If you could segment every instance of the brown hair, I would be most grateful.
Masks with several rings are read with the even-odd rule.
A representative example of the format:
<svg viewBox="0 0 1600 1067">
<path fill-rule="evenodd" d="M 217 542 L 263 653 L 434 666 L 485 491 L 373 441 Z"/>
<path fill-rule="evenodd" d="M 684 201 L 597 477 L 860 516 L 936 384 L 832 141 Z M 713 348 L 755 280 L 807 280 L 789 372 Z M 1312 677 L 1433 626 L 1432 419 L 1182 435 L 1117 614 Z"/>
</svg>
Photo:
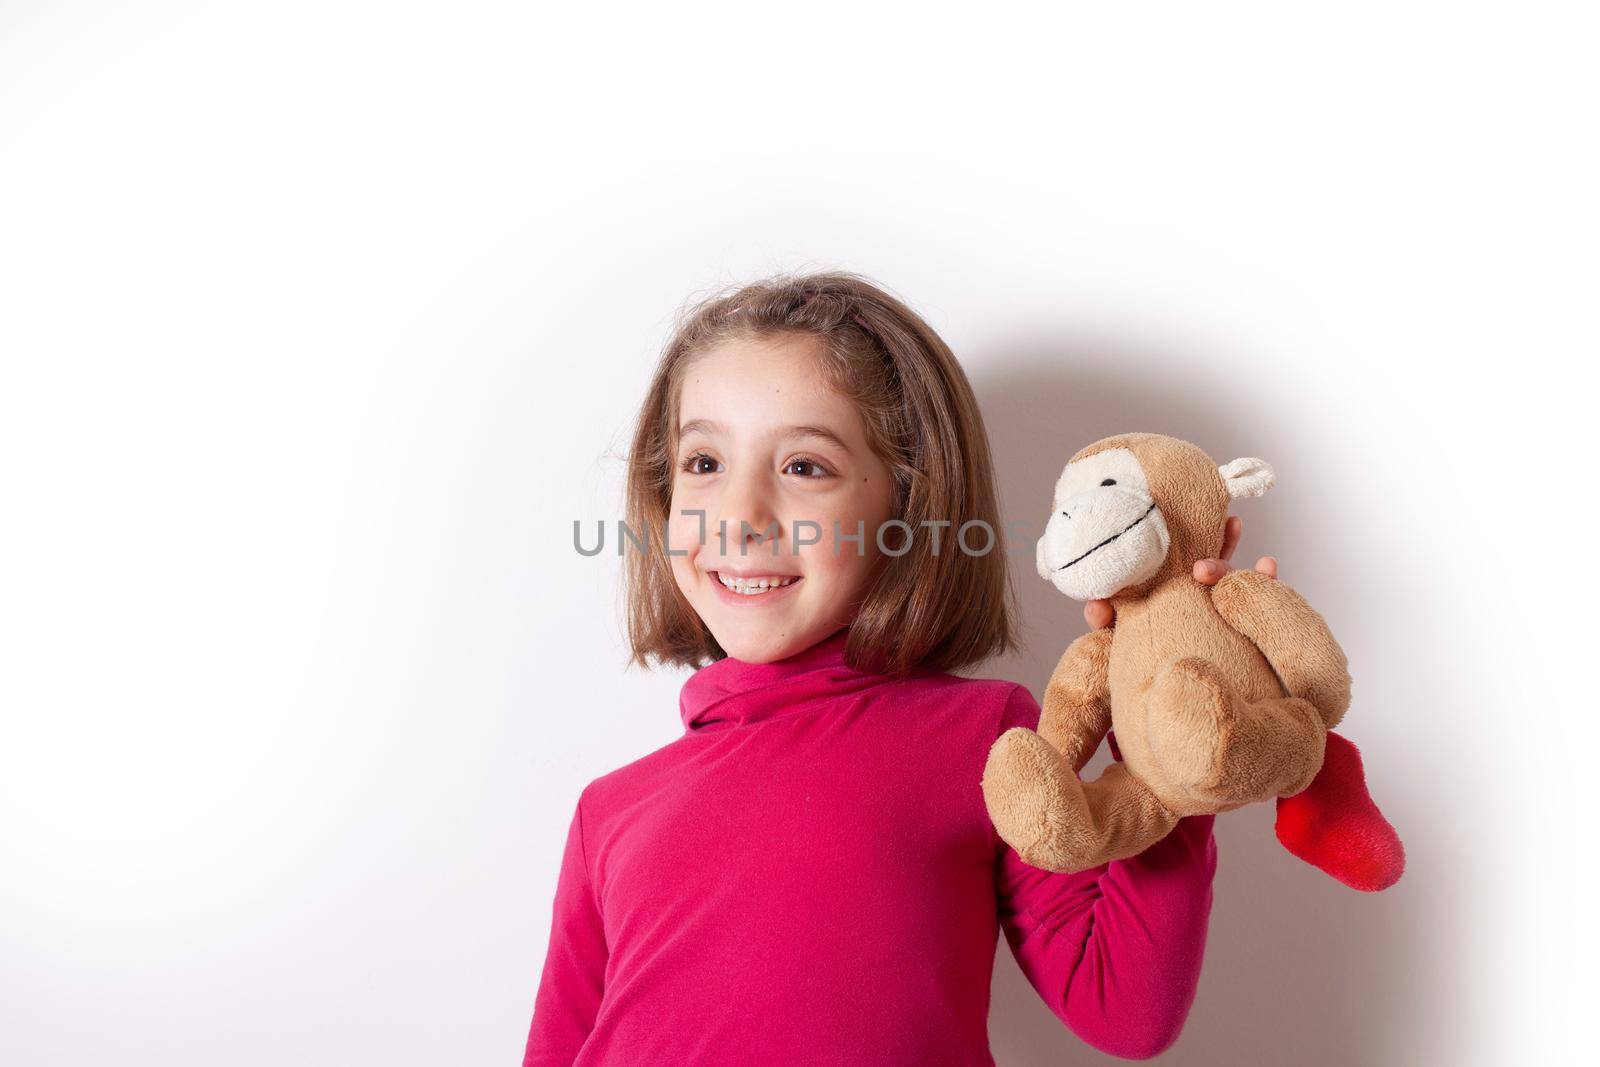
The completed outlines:
<svg viewBox="0 0 1600 1067">
<path fill-rule="evenodd" d="M 696 355 L 732 339 L 767 339 L 799 335 L 817 338 L 826 380 L 858 406 L 872 447 L 894 472 L 894 516 L 912 527 L 912 548 L 899 556 L 886 555 L 849 629 L 845 660 L 854 668 L 898 675 L 920 669 L 952 671 L 1014 648 L 1014 606 L 987 436 L 968 380 L 944 340 L 912 309 L 859 274 L 833 271 L 807 274 L 781 274 L 714 294 L 680 311 L 642 405 L 628 458 L 626 521 L 632 531 L 650 533 L 650 549 L 626 552 L 626 598 L 632 663 L 700 666 L 727 656 L 678 588 L 655 536 L 669 518 L 682 371 Z M 993 546 L 981 556 L 955 548 L 956 531 L 971 520 L 983 520 L 993 532 Z M 937 554 L 922 520 L 947 520 Z"/>
</svg>

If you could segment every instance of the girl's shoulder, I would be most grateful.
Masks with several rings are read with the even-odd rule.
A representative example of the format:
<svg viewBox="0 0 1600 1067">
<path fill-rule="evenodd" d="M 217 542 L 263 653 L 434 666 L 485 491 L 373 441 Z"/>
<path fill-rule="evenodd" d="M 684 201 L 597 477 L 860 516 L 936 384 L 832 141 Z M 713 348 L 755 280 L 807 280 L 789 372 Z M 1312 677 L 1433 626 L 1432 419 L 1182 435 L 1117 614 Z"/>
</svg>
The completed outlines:
<svg viewBox="0 0 1600 1067">
<path fill-rule="evenodd" d="M 943 675 L 950 680 L 950 691 L 963 701 L 970 701 L 985 711 L 997 728 L 996 736 L 1015 726 L 1027 726 L 1030 730 L 1038 726 L 1038 703 L 1025 684 L 1006 678 L 966 678 L 961 675 Z"/>
<path fill-rule="evenodd" d="M 994 736 L 1013 726 L 1036 727 L 1039 717 L 1038 704 L 1026 686 L 1008 679 L 970 677 L 943 672 L 916 675 L 907 680 L 919 701 L 944 709 L 951 714 L 973 720 L 984 727 L 997 729 Z"/>
<path fill-rule="evenodd" d="M 932 691 L 974 698 L 1003 699 L 1015 688 L 1020 688 L 1018 683 L 1001 678 L 971 677 L 942 671 L 934 672 L 920 672 L 911 676 L 906 681 L 923 686 Z"/>
</svg>

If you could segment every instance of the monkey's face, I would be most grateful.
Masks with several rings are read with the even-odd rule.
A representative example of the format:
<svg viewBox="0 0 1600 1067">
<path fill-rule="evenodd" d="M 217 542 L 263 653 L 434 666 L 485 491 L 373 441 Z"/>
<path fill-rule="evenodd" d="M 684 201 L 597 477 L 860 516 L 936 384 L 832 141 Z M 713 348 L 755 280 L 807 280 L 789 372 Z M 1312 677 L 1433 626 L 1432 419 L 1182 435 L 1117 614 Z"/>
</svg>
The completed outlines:
<svg viewBox="0 0 1600 1067">
<path fill-rule="evenodd" d="M 1154 576 L 1166 560 L 1170 542 L 1166 520 L 1150 492 L 1144 470 L 1135 454 L 1127 448 L 1112 448 L 1068 464 L 1055 488 L 1054 510 L 1036 547 L 1037 571 L 1069 597 L 1080 600 L 1105 598 Z"/>
</svg>

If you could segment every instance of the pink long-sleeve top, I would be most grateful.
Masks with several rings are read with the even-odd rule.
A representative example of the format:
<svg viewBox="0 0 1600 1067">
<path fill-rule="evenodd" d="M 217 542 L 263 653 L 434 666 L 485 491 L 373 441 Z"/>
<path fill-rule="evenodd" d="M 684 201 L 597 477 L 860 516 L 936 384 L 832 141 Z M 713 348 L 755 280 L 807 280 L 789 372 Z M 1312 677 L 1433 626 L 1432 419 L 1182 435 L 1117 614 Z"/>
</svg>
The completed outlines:
<svg viewBox="0 0 1600 1067">
<path fill-rule="evenodd" d="M 1175 1041 L 1192 1002 L 1202 964 L 1217 859 L 1211 816 L 1191 816 L 1145 853 L 1084 872 L 1060 875 L 1028 866 L 997 837 L 979 786 L 990 743 L 1008 727 L 1038 724 L 1039 705 L 1020 684 L 929 671 L 897 679 L 850 669 L 844 661 L 845 630 L 785 660 L 758 665 L 724 658 L 691 674 L 680 691 L 681 738 L 588 784 L 575 805 L 557 883 L 550 936 L 523 1065 L 992 1065 L 986 1026 L 998 926 L 1029 981 L 1055 1014 L 1082 1039 L 1104 1051 L 1131 1059 L 1154 1056 Z"/>
</svg>

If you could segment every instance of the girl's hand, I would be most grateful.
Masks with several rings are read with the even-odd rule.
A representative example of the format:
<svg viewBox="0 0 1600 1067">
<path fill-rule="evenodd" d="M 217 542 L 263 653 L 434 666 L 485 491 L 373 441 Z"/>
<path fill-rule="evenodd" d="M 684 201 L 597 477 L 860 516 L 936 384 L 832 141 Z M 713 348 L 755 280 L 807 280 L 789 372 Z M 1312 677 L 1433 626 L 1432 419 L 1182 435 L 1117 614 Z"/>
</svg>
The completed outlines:
<svg viewBox="0 0 1600 1067">
<path fill-rule="evenodd" d="M 1224 541 L 1219 558 L 1197 560 L 1193 567 L 1193 578 L 1204 585 L 1214 585 L 1231 570 L 1230 560 L 1242 536 L 1242 520 L 1236 516 L 1231 516 L 1226 519 Z M 1094 629 L 1108 628 L 1114 623 L 1115 614 L 1111 601 L 1104 599 L 1096 599 L 1085 603 L 1084 616 L 1089 626 Z M 1277 560 L 1270 556 L 1263 556 L 1257 560 L 1254 570 L 1272 578 L 1277 578 Z"/>
</svg>

